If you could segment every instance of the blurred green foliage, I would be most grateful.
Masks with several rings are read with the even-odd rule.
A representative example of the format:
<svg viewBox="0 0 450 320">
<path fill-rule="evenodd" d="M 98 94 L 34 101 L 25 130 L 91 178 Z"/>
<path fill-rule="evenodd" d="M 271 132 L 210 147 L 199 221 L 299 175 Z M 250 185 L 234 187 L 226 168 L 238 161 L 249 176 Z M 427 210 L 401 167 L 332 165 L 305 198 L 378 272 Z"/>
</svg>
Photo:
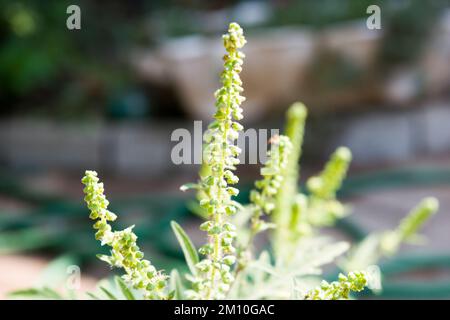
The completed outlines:
<svg viewBox="0 0 450 320">
<path fill-rule="evenodd" d="M 139 6 L 123 5 L 118 1 L 109 1 L 107 7 L 100 3 L 89 1 L 75 1 L 81 9 L 81 30 L 68 30 L 66 26 L 67 8 L 73 1 L 10 1 L 0 0 L 2 10 L 0 16 L 0 40 L 1 44 L 0 57 L 0 93 L 1 113 L 5 114 L 24 113 L 41 114 L 66 117 L 79 117 L 87 114 L 104 113 L 107 99 L 113 92 L 122 91 L 134 85 L 125 64 L 130 44 L 139 44 L 145 31 L 134 18 L 139 13 Z"/>
<path fill-rule="evenodd" d="M 28 114 L 68 118 L 78 118 L 93 115 L 123 117 L 130 113 L 141 116 L 149 113 L 149 101 L 157 107 L 163 91 L 143 89 L 137 78 L 129 69 L 130 52 L 137 47 L 151 47 L 171 37 L 193 34 L 213 34 L 222 28 L 221 21 L 239 20 L 245 14 L 242 5 L 255 2 L 266 9 L 267 15 L 260 22 L 249 25 L 243 20 L 241 24 L 251 33 L 258 28 L 299 25 L 318 28 L 334 23 L 367 18 L 366 8 L 372 4 L 378 4 L 382 9 L 383 30 L 386 34 L 379 57 L 381 70 L 394 64 L 411 62 L 420 52 L 421 45 L 426 39 L 438 13 L 450 6 L 450 0 L 423 1 L 419 0 L 394 0 L 390 1 L 370 0 L 321 0 L 268 0 L 264 1 L 218 0 L 207 1 L 195 0 L 147 1 L 141 0 L 127 1 L 111 0 L 106 3 L 86 0 L 68 1 L 10 0 L 0 0 L 0 105 L 0 115 Z M 71 30 L 66 29 L 67 7 L 75 3 L 81 7 L 81 30 Z M 126 106 L 130 96 L 140 96 L 139 101 L 145 101 L 145 105 Z M 341 70 L 336 71 L 346 77 L 361 79 L 351 70 L 349 75 Z"/>
</svg>

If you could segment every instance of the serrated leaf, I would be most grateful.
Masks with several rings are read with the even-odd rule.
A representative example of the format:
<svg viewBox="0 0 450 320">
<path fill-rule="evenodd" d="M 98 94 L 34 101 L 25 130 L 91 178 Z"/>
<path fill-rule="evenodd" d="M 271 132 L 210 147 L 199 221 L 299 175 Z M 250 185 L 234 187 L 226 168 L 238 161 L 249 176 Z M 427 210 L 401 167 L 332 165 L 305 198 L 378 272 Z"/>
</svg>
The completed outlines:
<svg viewBox="0 0 450 320">
<path fill-rule="evenodd" d="M 135 300 L 134 294 L 131 291 L 123 280 L 123 279 L 117 276 L 115 278 L 116 283 L 124 297 L 125 298 L 128 300 Z"/>
<path fill-rule="evenodd" d="M 178 223 L 171 221 L 171 226 L 174 233 L 181 247 L 185 257 L 188 266 L 192 274 L 196 275 L 197 271 L 195 266 L 199 261 L 199 257 L 196 249 L 192 242 L 188 236 Z"/>
</svg>

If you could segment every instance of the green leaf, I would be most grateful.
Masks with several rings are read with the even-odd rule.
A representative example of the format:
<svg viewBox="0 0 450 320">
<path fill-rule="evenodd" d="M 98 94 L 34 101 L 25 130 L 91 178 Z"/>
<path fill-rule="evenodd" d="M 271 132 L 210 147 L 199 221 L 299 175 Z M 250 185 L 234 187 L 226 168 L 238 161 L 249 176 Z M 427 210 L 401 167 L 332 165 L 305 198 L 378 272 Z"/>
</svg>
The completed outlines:
<svg viewBox="0 0 450 320">
<path fill-rule="evenodd" d="M 40 287 L 44 288 L 47 286 L 57 286 L 65 282 L 70 275 L 68 272 L 70 266 L 75 265 L 77 261 L 76 261 L 74 257 L 69 255 L 63 255 L 51 261 L 45 268 L 36 284 L 35 283 L 36 287 Z"/>
<path fill-rule="evenodd" d="M 188 201 L 186 204 L 187 209 L 193 213 L 197 216 L 204 220 L 208 220 L 209 216 L 206 210 L 199 205 L 198 201 Z"/>
<path fill-rule="evenodd" d="M 271 266 L 271 260 L 270 255 L 268 251 L 262 251 L 257 261 L 255 262 L 262 266 L 265 266 L 266 268 Z M 267 275 L 268 274 L 264 271 L 264 267 L 257 270 L 252 271 L 252 273 L 255 283 L 264 283 L 264 280 Z"/>
<path fill-rule="evenodd" d="M 192 242 L 188 236 L 178 223 L 171 221 L 171 226 L 174 233 L 181 247 L 185 257 L 188 266 L 192 274 L 196 275 L 197 271 L 195 266 L 199 261 L 198 253 Z"/>
<path fill-rule="evenodd" d="M 111 300 L 118 300 L 116 296 L 107 289 L 104 287 L 100 286 L 99 289 Z"/>
<path fill-rule="evenodd" d="M 21 298 L 40 299 L 46 299 L 59 300 L 63 299 L 63 296 L 59 294 L 59 293 L 52 289 L 47 287 L 42 287 L 44 288 L 32 288 L 14 291 L 9 294 L 12 297 L 17 297 L 15 298 L 23 297 Z"/>
<path fill-rule="evenodd" d="M 124 297 L 128 300 L 135 300 L 135 298 L 133 294 L 126 284 L 123 280 L 123 279 L 117 276 L 116 275 L 115 280 L 117 285 L 120 289 Z"/>
<path fill-rule="evenodd" d="M 53 299 L 64 299 L 62 295 L 54 290 L 48 287 L 43 287 L 42 292 L 50 298 Z"/>
<path fill-rule="evenodd" d="M 42 297 L 41 291 L 38 289 L 34 288 L 30 288 L 28 289 L 22 289 L 11 292 L 9 294 L 10 297 L 24 297 L 33 298 Z"/>
<path fill-rule="evenodd" d="M 187 183 L 183 185 L 180 188 L 180 190 L 184 192 L 185 191 L 192 189 L 198 189 L 200 188 L 199 184 L 195 183 Z"/>
<path fill-rule="evenodd" d="M 174 291 L 174 297 L 172 297 L 176 300 L 181 300 L 185 299 L 183 295 L 184 289 L 181 279 L 180 275 L 176 269 L 173 269 L 170 274 L 170 281 L 169 285 L 170 291 Z"/>
<path fill-rule="evenodd" d="M 91 292 L 86 292 L 86 296 L 87 295 L 94 300 L 101 300 L 98 296 Z"/>
<path fill-rule="evenodd" d="M 106 255 L 101 254 L 97 254 L 96 257 L 102 261 L 107 262 L 105 263 L 111 264 L 110 257 Z"/>
</svg>

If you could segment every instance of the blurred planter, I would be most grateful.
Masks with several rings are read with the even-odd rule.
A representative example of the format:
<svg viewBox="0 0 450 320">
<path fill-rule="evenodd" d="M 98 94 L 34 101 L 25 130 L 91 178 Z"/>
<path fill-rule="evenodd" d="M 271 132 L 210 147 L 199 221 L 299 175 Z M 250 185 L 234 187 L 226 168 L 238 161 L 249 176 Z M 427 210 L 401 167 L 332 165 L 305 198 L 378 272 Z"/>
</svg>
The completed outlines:
<svg viewBox="0 0 450 320">
<path fill-rule="evenodd" d="M 429 40 L 425 53 L 421 61 L 421 67 L 424 73 L 424 84 L 426 92 L 432 95 L 441 94 L 450 91 L 450 8 L 442 13 L 441 19 L 433 31 L 433 35 Z"/>
<path fill-rule="evenodd" d="M 379 30 L 369 30 L 366 26 L 365 20 L 359 20 L 350 22 L 332 25 L 317 33 L 317 44 L 315 48 L 314 60 L 307 70 L 306 96 L 298 98 L 315 107 L 311 111 L 317 113 L 347 109 L 352 106 L 357 106 L 360 110 L 363 104 L 380 102 L 381 93 L 377 87 L 377 79 L 371 71 L 375 68 L 377 55 L 383 33 Z"/>
<path fill-rule="evenodd" d="M 374 81 L 367 70 L 372 70 L 382 33 L 376 30 L 368 30 L 364 21 L 359 21 L 330 26 L 324 30 L 315 32 L 304 28 L 281 28 L 264 30 L 259 34 L 251 34 L 247 36 L 248 42 L 244 49 L 246 56 L 242 77 L 244 84 L 246 100 L 245 105 L 246 121 L 252 122 L 268 116 L 273 108 L 286 107 L 296 100 L 302 100 L 313 106 L 312 113 L 336 107 L 354 105 L 374 100 L 373 96 L 381 95 L 374 88 Z M 219 59 L 223 52 L 220 42 L 199 36 L 193 36 L 168 41 L 152 52 L 141 52 L 135 55 L 132 60 L 135 68 L 145 81 L 156 84 L 175 87 L 183 106 L 191 117 L 197 119 L 209 119 L 212 112 L 211 108 L 214 104 L 213 92 L 219 87 L 218 76 L 222 67 Z"/>
<path fill-rule="evenodd" d="M 428 97 L 443 96 L 449 92 L 450 86 L 450 9 L 442 12 L 435 26 L 430 31 L 430 36 L 425 42 L 423 50 L 418 49 L 419 54 L 417 59 L 412 63 L 408 63 L 391 69 L 388 74 L 384 75 L 382 87 L 383 95 L 383 101 L 395 105 L 404 107 L 423 97 Z"/>
<path fill-rule="evenodd" d="M 248 43 L 244 49 L 247 56 L 242 75 L 247 100 L 245 104 L 246 114 L 246 121 L 252 122 L 268 116 L 274 108 L 286 107 L 296 100 L 305 101 L 310 107 L 312 113 L 368 108 L 364 106 L 375 104 L 389 104 L 393 106 L 403 106 L 411 103 L 424 96 L 432 96 L 444 93 L 450 87 L 450 13 L 444 11 L 424 47 L 423 54 L 414 60 L 390 66 L 383 66 L 383 47 L 386 35 L 384 30 L 368 30 L 364 19 L 331 25 L 316 31 L 303 28 L 281 28 L 261 30 L 258 34 L 247 35 Z M 219 86 L 218 75 L 221 69 L 220 57 L 223 53 L 220 42 L 199 36 L 192 36 L 167 41 L 154 51 L 150 52 L 141 51 L 132 57 L 132 62 L 137 72 L 147 82 L 173 88 L 187 113 L 194 119 L 209 119 L 214 102 L 213 93 Z M 422 52 L 418 45 L 417 51 Z"/>
<path fill-rule="evenodd" d="M 243 50 L 246 54 L 245 65 L 242 74 L 246 98 L 245 109 L 246 121 L 255 121 L 267 114 L 271 106 L 286 105 L 305 93 L 300 90 L 304 81 L 305 69 L 311 62 L 313 56 L 314 42 L 310 31 L 303 29 L 281 28 L 272 30 L 266 30 L 262 33 L 248 36 L 248 43 Z M 138 73 L 149 82 L 170 86 L 175 86 L 179 96 L 188 114 L 195 119 L 209 119 L 213 111 L 214 99 L 213 93 L 220 85 L 218 76 L 222 69 L 221 57 L 223 53 L 221 42 L 198 36 L 193 36 L 169 41 L 153 52 L 136 54 L 133 61 Z"/>
</svg>

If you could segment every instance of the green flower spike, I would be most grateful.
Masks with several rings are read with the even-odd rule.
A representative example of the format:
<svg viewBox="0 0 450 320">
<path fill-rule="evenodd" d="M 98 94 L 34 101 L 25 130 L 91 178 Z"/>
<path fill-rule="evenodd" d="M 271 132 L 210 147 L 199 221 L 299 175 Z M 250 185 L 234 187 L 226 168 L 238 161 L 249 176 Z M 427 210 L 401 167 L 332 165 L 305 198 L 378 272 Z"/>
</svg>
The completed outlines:
<svg viewBox="0 0 450 320">
<path fill-rule="evenodd" d="M 346 276 L 340 273 L 338 280 L 331 283 L 324 281 L 323 280 L 321 286 L 308 292 L 305 296 L 305 300 L 344 300 L 348 299 L 351 291 L 358 292 L 363 290 L 369 283 L 368 276 L 366 272 L 351 272 Z"/>
<path fill-rule="evenodd" d="M 147 260 L 143 259 L 144 255 L 136 244 L 137 236 L 132 232 L 133 226 L 121 231 L 113 231 L 108 222 L 116 220 L 116 215 L 107 209 L 109 203 L 104 194 L 104 190 L 103 183 L 100 183 L 96 171 L 86 171 L 82 181 L 85 186 L 84 191 L 85 195 L 84 199 L 91 212 L 90 218 L 96 221 L 93 228 L 97 230 L 95 237 L 103 245 L 107 245 L 111 247 L 111 256 L 100 255 L 99 258 L 114 267 L 123 268 L 126 273 L 122 278 L 134 288 L 138 290 L 142 291 L 145 299 L 168 299 L 165 290 L 167 283 L 167 276 L 158 270 Z"/>
<path fill-rule="evenodd" d="M 317 176 L 311 177 L 307 182 L 307 187 L 310 193 L 308 224 L 318 227 L 332 225 L 336 220 L 345 216 L 348 212 L 343 204 L 336 199 L 336 193 L 340 188 L 348 170 L 352 157 L 350 150 L 345 147 L 339 147 L 332 155 L 322 172 Z"/>
<path fill-rule="evenodd" d="M 253 205 L 253 214 L 251 224 L 252 233 L 255 234 L 268 228 L 266 224 L 260 218 L 264 213 L 271 214 L 275 207 L 276 196 L 283 180 L 282 172 L 286 168 L 287 160 L 292 149 L 292 144 L 287 136 L 276 136 L 271 139 L 271 148 L 268 153 L 268 159 L 261 171 L 263 179 L 255 182 L 256 189 L 251 191 L 250 200 Z"/>
<path fill-rule="evenodd" d="M 221 75 L 222 88 L 218 89 L 215 94 L 216 100 L 216 111 L 214 115 L 215 121 L 210 124 L 204 136 L 205 147 L 202 160 L 207 163 L 210 172 L 208 176 L 200 176 L 200 189 L 203 195 L 200 204 L 208 216 L 208 221 L 201 225 L 201 230 L 208 232 L 208 243 L 198 251 L 207 257 L 198 264 L 199 274 L 192 281 L 197 290 L 193 290 L 191 298 L 206 299 L 219 299 L 223 297 L 233 279 L 230 268 L 234 261 L 235 249 L 232 244 L 235 237 L 235 227 L 226 221 L 226 216 L 233 215 L 237 210 L 231 197 L 238 195 L 238 189 L 229 186 L 238 182 L 238 178 L 233 172 L 239 162 L 238 157 L 241 151 L 235 144 L 239 133 L 244 128 L 238 122 L 243 117 L 240 105 L 246 99 L 240 94 L 243 90 L 239 74 L 242 69 L 244 54 L 238 50 L 244 46 L 246 41 L 243 35 L 243 31 L 237 23 L 230 23 L 228 33 L 223 36 L 223 43 L 226 50 L 224 57 L 224 70 Z"/>
<path fill-rule="evenodd" d="M 282 171 L 283 180 L 280 187 L 280 192 L 276 195 L 275 208 L 272 215 L 272 220 L 277 226 L 274 232 L 273 245 L 276 256 L 281 258 L 285 252 L 285 244 L 289 242 L 290 235 L 289 230 L 291 219 L 291 214 L 294 204 L 295 198 L 298 192 L 298 181 L 300 173 L 299 161 L 302 153 L 302 147 L 304 135 L 305 123 L 307 116 L 307 110 L 303 103 L 296 102 L 289 108 L 287 112 L 285 134 L 289 139 L 292 145 L 292 149 L 288 157 L 286 166 Z"/>
<path fill-rule="evenodd" d="M 266 222 L 261 219 L 262 214 L 271 214 L 275 208 L 276 196 L 280 188 L 283 178 L 282 173 L 286 166 L 288 157 L 292 149 L 292 144 L 287 136 L 277 136 L 270 138 L 271 147 L 267 154 L 268 158 L 260 173 L 263 179 L 255 182 L 255 189 L 251 190 L 250 197 L 251 207 L 252 213 L 250 230 L 248 238 L 238 251 L 239 258 L 236 275 L 246 267 L 251 257 L 251 246 L 255 236 L 259 233 L 275 226 L 275 224 Z"/>
<path fill-rule="evenodd" d="M 406 241 L 410 241 L 418 237 L 417 232 L 422 226 L 432 215 L 436 213 L 439 207 L 439 203 L 437 199 L 432 197 L 429 197 L 424 199 L 401 221 L 399 226 L 394 230 L 385 232 L 381 237 L 380 243 L 380 247 L 383 254 L 390 255 L 396 253 L 401 243 Z"/>
<path fill-rule="evenodd" d="M 334 199 L 337 191 L 341 186 L 342 182 L 346 175 L 352 156 L 350 150 L 345 147 L 340 147 L 332 154 L 330 161 L 326 165 L 324 169 L 319 176 L 311 177 L 307 182 L 308 190 L 316 197 L 323 199 Z"/>
</svg>

